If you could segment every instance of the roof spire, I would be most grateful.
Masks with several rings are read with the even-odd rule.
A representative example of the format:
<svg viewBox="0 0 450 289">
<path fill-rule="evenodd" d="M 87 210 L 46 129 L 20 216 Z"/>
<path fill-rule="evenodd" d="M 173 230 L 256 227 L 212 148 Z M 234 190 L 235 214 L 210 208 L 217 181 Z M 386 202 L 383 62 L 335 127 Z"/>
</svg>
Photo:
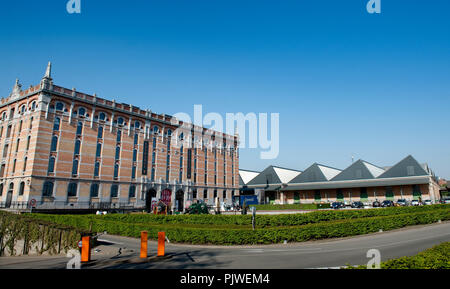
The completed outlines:
<svg viewBox="0 0 450 289">
<path fill-rule="evenodd" d="M 48 64 L 44 78 L 46 78 L 51 79 L 51 63 L 49 60 Z"/>
</svg>

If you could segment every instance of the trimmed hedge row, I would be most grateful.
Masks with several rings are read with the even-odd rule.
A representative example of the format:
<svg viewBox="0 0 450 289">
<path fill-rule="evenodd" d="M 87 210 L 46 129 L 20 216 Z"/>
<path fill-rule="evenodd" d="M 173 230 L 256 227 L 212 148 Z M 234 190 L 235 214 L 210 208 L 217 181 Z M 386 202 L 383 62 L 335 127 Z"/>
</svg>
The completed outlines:
<svg viewBox="0 0 450 289">
<path fill-rule="evenodd" d="M 326 209 L 331 207 L 329 203 L 324 203 L 326 204 L 292 204 L 278 205 L 274 204 L 254 205 L 250 205 L 250 207 L 254 207 L 258 210 L 309 210 L 322 209 Z"/>
<path fill-rule="evenodd" d="M 94 231 L 99 232 L 106 231 L 111 234 L 133 237 L 139 237 L 141 231 L 148 231 L 150 239 L 157 239 L 158 231 L 165 231 L 171 242 L 198 244 L 232 245 L 280 243 L 284 241 L 293 242 L 352 236 L 377 232 L 381 229 L 385 231 L 412 225 L 427 224 L 443 220 L 450 220 L 450 210 L 444 210 L 438 209 L 406 214 L 400 214 L 395 217 L 387 216 L 370 217 L 361 219 L 341 220 L 296 226 L 279 227 L 258 229 L 254 231 L 248 228 L 235 228 L 213 227 L 205 228 L 188 226 L 177 224 L 154 224 L 132 223 L 117 221 L 113 221 L 97 218 L 86 219 L 83 221 L 79 218 L 66 217 L 56 219 L 65 224 L 85 229 L 91 226 Z"/>
<path fill-rule="evenodd" d="M 37 216 L 39 218 L 58 223 L 74 222 L 74 224 L 86 222 L 87 221 L 100 220 L 129 223 L 154 224 L 174 224 L 222 226 L 232 227 L 237 225 L 242 226 L 251 226 L 251 215 L 172 215 L 166 216 L 162 215 L 142 214 L 111 214 L 103 216 L 92 215 L 80 216 L 69 216 L 47 215 Z M 296 226 L 327 221 L 354 219 L 381 216 L 390 216 L 402 214 L 421 212 L 428 212 L 445 209 L 450 210 L 450 205 L 435 205 L 431 206 L 405 207 L 396 207 L 377 209 L 355 210 L 333 210 L 310 212 L 310 213 L 271 215 L 257 215 L 256 220 L 256 224 L 258 228 L 265 227 L 292 226 Z M 59 222 L 59 218 L 65 219 Z"/>
<path fill-rule="evenodd" d="M 381 269 L 450 269 L 450 242 L 445 242 L 441 244 L 436 246 L 435 246 L 420 253 L 414 256 L 407 257 L 403 257 L 396 259 L 392 259 L 381 263 L 380 266 Z M 365 269 L 368 267 L 365 265 L 355 267 L 351 267 L 348 269 Z"/>
</svg>

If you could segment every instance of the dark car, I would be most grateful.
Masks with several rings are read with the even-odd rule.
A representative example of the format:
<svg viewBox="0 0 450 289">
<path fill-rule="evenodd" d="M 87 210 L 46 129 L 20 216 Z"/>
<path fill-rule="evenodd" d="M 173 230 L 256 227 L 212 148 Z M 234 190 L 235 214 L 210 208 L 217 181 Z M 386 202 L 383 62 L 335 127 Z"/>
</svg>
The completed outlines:
<svg viewBox="0 0 450 289">
<path fill-rule="evenodd" d="M 390 200 L 384 200 L 381 204 L 382 207 L 392 207 L 394 206 L 394 202 Z"/>
<path fill-rule="evenodd" d="M 364 204 L 360 201 L 356 201 L 352 203 L 351 206 L 353 208 L 364 208 Z"/>
<path fill-rule="evenodd" d="M 344 208 L 345 206 L 345 204 L 341 202 L 333 202 L 331 205 L 331 206 L 333 209 L 337 209 Z"/>
<path fill-rule="evenodd" d="M 381 207 L 381 203 L 377 200 L 373 202 L 372 207 L 377 208 L 377 207 Z"/>
<path fill-rule="evenodd" d="M 406 199 L 398 199 L 397 202 L 398 205 L 401 206 L 407 206 L 408 203 L 407 203 Z"/>
</svg>

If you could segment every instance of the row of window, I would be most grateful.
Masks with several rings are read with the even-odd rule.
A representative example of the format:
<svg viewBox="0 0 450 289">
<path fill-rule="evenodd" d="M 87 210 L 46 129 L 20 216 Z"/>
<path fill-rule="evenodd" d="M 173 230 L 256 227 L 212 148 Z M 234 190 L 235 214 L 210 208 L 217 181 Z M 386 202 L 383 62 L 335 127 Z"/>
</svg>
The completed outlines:
<svg viewBox="0 0 450 289">
<path fill-rule="evenodd" d="M 203 191 L 203 199 L 208 199 L 208 191 L 209 190 L 205 189 Z M 193 199 L 197 199 L 198 198 L 198 194 L 197 190 L 194 190 L 193 193 Z M 214 189 L 213 196 L 214 199 L 218 197 L 218 191 Z M 222 198 L 225 199 L 227 198 L 226 193 L 228 191 L 224 190 L 223 190 L 222 194 Z M 232 198 L 235 194 L 235 191 L 233 190 L 232 189 L 231 196 Z"/>
<path fill-rule="evenodd" d="M 18 195 L 20 196 L 24 195 L 25 183 L 26 182 L 21 182 L 19 186 L 19 190 Z M 12 195 L 14 191 L 14 183 L 10 183 L 9 186 L 8 190 L 8 194 L 10 194 Z M 4 187 L 2 182 L 0 185 L 0 196 L 4 195 L 3 194 L 3 191 Z"/>
<path fill-rule="evenodd" d="M 54 182 L 50 181 L 46 181 L 43 186 L 42 196 L 47 197 L 52 197 L 54 193 Z M 77 183 L 69 183 L 67 190 L 68 197 L 77 197 L 78 185 Z M 97 183 L 95 183 L 90 185 L 90 198 L 98 198 L 99 194 L 100 185 Z M 113 183 L 110 190 L 110 194 L 111 198 L 118 198 L 119 185 Z M 136 198 L 136 186 L 132 184 L 129 188 L 128 197 L 131 198 Z"/>
<path fill-rule="evenodd" d="M 35 111 L 37 106 L 37 102 L 35 101 L 34 101 L 29 105 L 28 109 L 26 104 L 21 105 L 19 108 L 19 114 L 21 114 L 21 115 L 28 111 L 34 112 Z M 1 120 L 4 121 L 7 119 L 7 113 L 5 110 L 2 114 L 1 112 Z M 13 108 L 10 110 L 9 119 L 11 119 L 14 117 L 15 109 Z"/>
</svg>

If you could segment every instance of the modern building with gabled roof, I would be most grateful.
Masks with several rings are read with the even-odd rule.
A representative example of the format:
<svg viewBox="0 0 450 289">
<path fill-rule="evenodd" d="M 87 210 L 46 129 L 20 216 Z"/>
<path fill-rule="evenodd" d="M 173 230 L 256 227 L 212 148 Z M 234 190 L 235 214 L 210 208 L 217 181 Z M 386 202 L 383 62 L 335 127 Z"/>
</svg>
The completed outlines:
<svg viewBox="0 0 450 289">
<path fill-rule="evenodd" d="M 290 179 L 287 183 L 282 180 L 277 172 L 276 167 L 270 166 L 263 171 L 246 185 L 259 193 L 261 202 L 284 204 L 344 201 L 348 202 L 359 201 L 370 203 L 374 201 L 405 199 L 409 200 L 418 199 L 424 200 L 429 199 L 436 203 L 440 198 L 440 190 L 436 177 L 427 164 L 421 164 L 410 155 L 393 166 L 378 166 L 363 160 L 358 160 L 342 171 L 335 168 L 315 163 L 302 172 L 296 171 L 297 175 L 293 177 L 294 173 L 289 174 L 289 179 L 286 174 L 284 180 Z M 290 169 L 282 169 L 288 171 Z"/>
<path fill-rule="evenodd" d="M 253 179 L 261 173 L 259 172 L 248 170 L 240 169 L 239 172 L 239 185 L 241 186 L 245 186 Z"/>
</svg>

